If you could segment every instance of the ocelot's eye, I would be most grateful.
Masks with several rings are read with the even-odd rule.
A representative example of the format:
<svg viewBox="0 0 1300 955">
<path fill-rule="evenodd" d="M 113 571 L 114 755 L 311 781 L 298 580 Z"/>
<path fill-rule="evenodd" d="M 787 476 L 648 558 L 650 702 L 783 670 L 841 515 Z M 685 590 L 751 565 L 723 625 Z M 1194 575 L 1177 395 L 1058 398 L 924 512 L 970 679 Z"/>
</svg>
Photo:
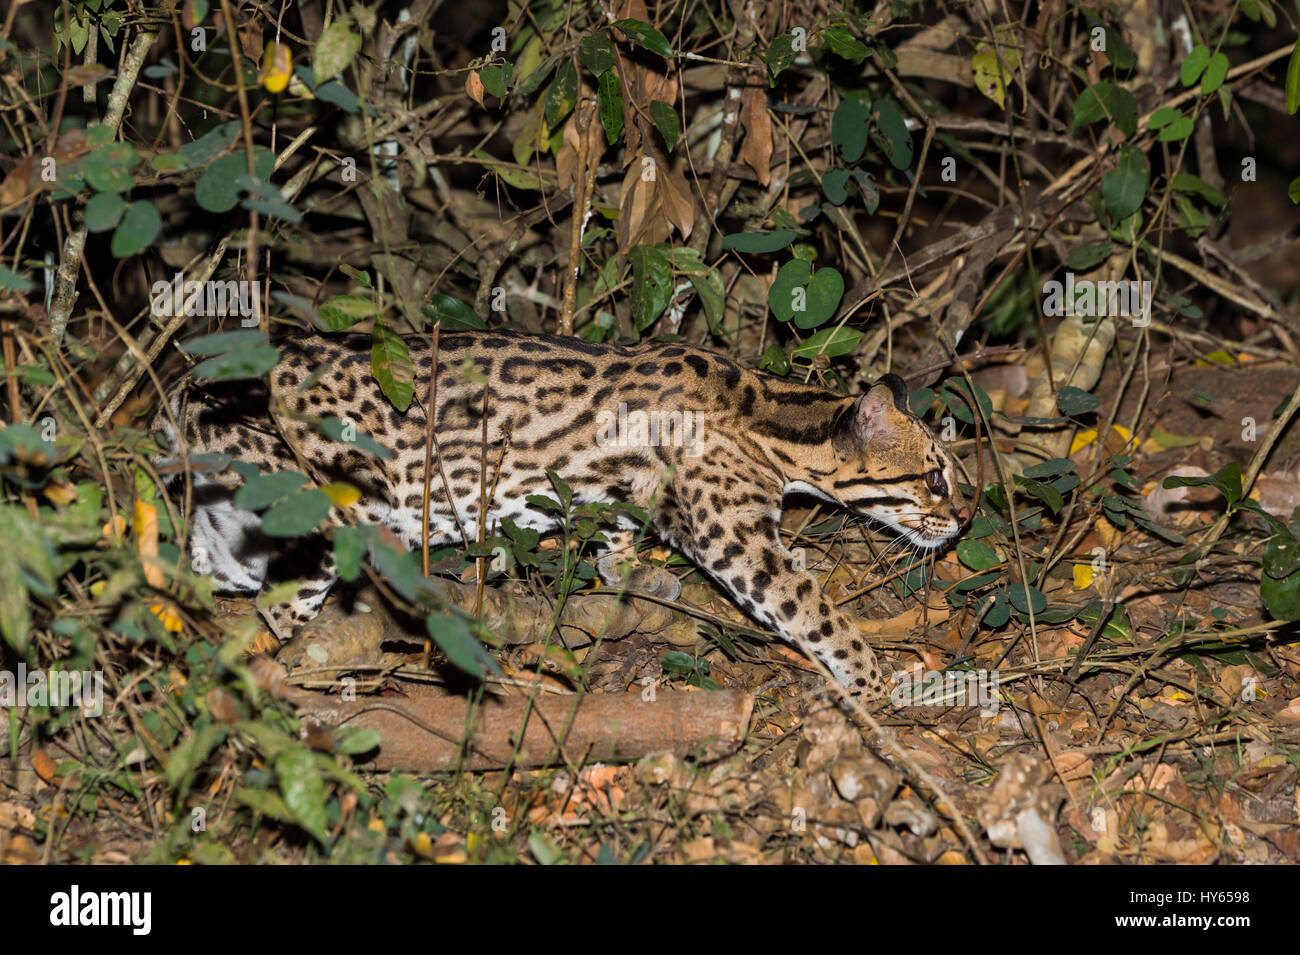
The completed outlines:
<svg viewBox="0 0 1300 955">
<path fill-rule="evenodd" d="M 942 472 L 938 470 L 932 470 L 925 475 L 925 482 L 928 489 L 935 495 L 941 497 L 946 497 L 948 493 L 947 485 Z"/>
</svg>

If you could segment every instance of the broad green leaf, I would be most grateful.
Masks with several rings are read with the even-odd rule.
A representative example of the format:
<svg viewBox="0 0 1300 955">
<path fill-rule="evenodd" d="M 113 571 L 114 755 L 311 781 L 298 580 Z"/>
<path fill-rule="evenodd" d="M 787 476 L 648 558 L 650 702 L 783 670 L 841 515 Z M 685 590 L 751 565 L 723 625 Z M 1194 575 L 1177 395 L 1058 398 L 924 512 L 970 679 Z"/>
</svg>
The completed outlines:
<svg viewBox="0 0 1300 955">
<path fill-rule="evenodd" d="M 779 35 L 774 38 L 768 49 L 765 60 L 770 75 L 769 84 L 775 86 L 775 81 L 781 73 L 793 63 L 798 54 L 794 49 L 794 35 L 788 32 Z"/>
<path fill-rule="evenodd" d="M 1171 107 L 1162 107 L 1153 112 L 1148 121 L 1148 128 L 1152 130 L 1157 130 L 1162 128 L 1183 115 L 1178 109 Z"/>
<path fill-rule="evenodd" d="M 1100 406 L 1100 400 L 1097 396 L 1076 387 L 1067 385 L 1060 388 L 1056 396 L 1058 409 L 1066 416 L 1074 416 L 1093 411 Z"/>
<path fill-rule="evenodd" d="M 341 294 L 333 296 L 319 307 L 317 314 L 318 318 L 317 325 L 322 331 L 337 332 L 349 328 L 361 320 L 375 317 L 377 313 L 374 297 L 363 294 Z"/>
<path fill-rule="evenodd" d="M 154 241 L 162 227 L 161 217 L 156 209 L 150 202 L 142 200 L 131 203 L 127 208 L 111 240 L 111 252 L 115 258 L 124 258 L 137 254 L 145 249 Z"/>
<path fill-rule="evenodd" d="M 957 556 L 962 564 L 974 571 L 983 571 L 1002 563 L 996 552 L 989 545 L 977 540 L 962 539 L 957 543 Z"/>
<path fill-rule="evenodd" d="M 297 537 L 314 530 L 328 515 L 331 505 L 329 497 L 319 490 L 312 488 L 299 491 L 267 510 L 262 517 L 261 531 L 269 537 Z"/>
<path fill-rule="evenodd" d="M 612 70 L 601 75 L 598 82 L 598 105 L 601 123 L 606 135 L 607 143 L 612 146 L 618 140 L 623 128 L 624 101 L 620 91 L 620 83 L 617 73 Z"/>
<path fill-rule="evenodd" d="M 1113 246 L 1108 242 L 1075 245 L 1067 255 L 1066 264 L 1069 269 L 1079 272 L 1088 270 L 1100 262 L 1107 258 Z"/>
<path fill-rule="evenodd" d="M 1075 129 L 1105 118 L 1127 137 L 1133 135 L 1137 126 L 1137 109 L 1135 97 L 1126 89 L 1107 81 L 1101 81 L 1083 90 L 1074 105 L 1073 125 Z"/>
<path fill-rule="evenodd" d="M 1037 614 L 1045 609 L 1047 604 L 1045 596 L 1037 589 L 1032 586 L 1020 583 L 1013 583 L 1008 585 L 1008 595 L 1011 605 L 1017 610 L 1025 614 L 1032 608 L 1033 613 Z"/>
<path fill-rule="evenodd" d="M 1158 139 L 1162 142 L 1179 142 L 1189 137 L 1194 130 L 1194 122 L 1190 117 L 1179 116 L 1159 131 Z"/>
<path fill-rule="evenodd" d="M 648 111 L 652 122 L 663 138 L 669 153 L 673 151 L 681 132 L 680 121 L 677 114 L 669 104 L 657 101 L 651 101 Z"/>
<path fill-rule="evenodd" d="M 233 499 L 236 506 L 254 511 L 263 509 L 287 497 L 308 482 L 306 476 L 296 471 L 278 471 L 259 475 L 245 482 L 236 492 Z"/>
<path fill-rule="evenodd" d="M 561 64 L 554 81 L 551 85 L 544 100 L 544 115 L 548 127 L 554 129 L 572 112 L 576 104 L 577 92 L 577 70 L 571 58 Z"/>
<path fill-rule="evenodd" d="M 239 348 L 264 344 L 268 341 L 266 333 L 257 329 L 240 329 L 214 333 L 193 338 L 179 344 L 182 350 L 192 355 L 217 355 L 233 351 Z"/>
<path fill-rule="evenodd" d="M 1203 44 L 1197 44 L 1184 60 L 1180 69 L 1181 82 L 1184 87 L 1190 87 L 1198 81 L 1210 62 L 1210 50 Z"/>
<path fill-rule="evenodd" d="M 639 245 L 628 251 L 628 259 L 633 269 L 633 280 L 630 297 L 633 318 L 639 330 L 643 330 L 653 323 L 667 307 L 672 294 L 673 286 L 671 266 L 663 250 L 657 246 Z"/>
<path fill-rule="evenodd" d="M 850 169 L 834 169 L 827 172 L 822 178 L 822 189 L 828 200 L 836 206 L 843 204 L 848 199 L 848 192 L 846 187 L 851 175 Z"/>
<path fill-rule="evenodd" d="M 85 220 L 87 228 L 90 232 L 101 232 L 116 226 L 127 209 L 127 205 L 120 195 L 113 193 L 97 193 L 87 204 L 85 212 Z"/>
<path fill-rule="evenodd" d="M 896 169 L 906 170 L 910 167 L 913 156 L 913 148 L 911 138 L 904 119 L 897 106 L 891 100 L 885 99 L 876 102 L 873 106 L 875 118 L 871 133 L 872 138 L 884 151 Z"/>
<path fill-rule="evenodd" d="M 369 549 L 372 541 L 374 528 L 368 527 L 340 526 L 334 530 L 334 551 L 336 567 L 341 578 L 346 581 L 356 580 L 360 573 L 361 563 Z"/>
<path fill-rule="evenodd" d="M 1105 173 L 1103 184 L 1103 199 L 1113 221 L 1121 221 L 1138 210 L 1146 193 L 1149 176 L 1146 158 L 1140 150 L 1130 145 L 1125 145 L 1120 148 L 1117 168 Z"/>
<path fill-rule="evenodd" d="M 581 63 L 594 75 L 598 77 L 602 76 L 615 65 L 615 53 L 609 37 L 602 31 L 583 37 L 579 44 L 578 57 Z"/>
<path fill-rule="evenodd" d="M 377 323 L 372 332 L 371 368 L 382 391 L 398 411 L 405 412 L 410 405 L 414 395 L 415 368 L 404 340 L 384 325 Z"/>
<path fill-rule="evenodd" d="M 471 632 L 466 621 L 459 615 L 434 611 L 426 620 L 426 629 L 432 639 L 455 666 L 476 679 L 481 679 L 490 672 L 500 672 L 495 661 Z"/>
<path fill-rule="evenodd" d="M 275 758 L 274 766 L 283 799 L 298 825 L 323 844 L 328 841 L 328 820 L 325 799 L 325 782 L 312 752 L 304 745 L 295 743 L 284 748 Z"/>
<path fill-rule="evenodd" d="M 806 329 L 819 327 L 832 317 L 843 295 L 844 285 L 842 276 L 834 268 L 822 268 L 813 273 L 808 262 L 802 259 L 793 259 L 780 269 L 769 293 L 769 303 L 774 314 L 782 321 L 794 321 L 797 327 Z"/>
<path fill-rule="evenodd" d="M 256 346 L 242 346 L 203 362 L 194 368 L 193 375 L 200 380 L 236 380 L 261 376 L 279 363 L 279 352 L 274 346 L 264 345 Z"/>
<path fill-rule="evenodd" d="M 672 57 L 672 50 L 667 40 L 662 33 L 653 27 L 640 21 L 631 18 L 617 20 L 613 25 L 620 30 L 634 43 L 656 54 L 666 57 Z"/>
<path fill-rule="evenodd" d="M 238 202 L 240 194 L 239 180 L 248 173 L 246 155 L 242 152 L 237 152 L 213 161 L 200 177 L 195 187 L 195 201 L 206 211 L 219 213 L 231 211 Z M 254 150 L 254 174 L 259 179 L 268 180 L 273 170 L 275 157 L 269 150 L 257 146 Z"/>
<path fill-rule="evenodd" d="M 424 308 L 424 315 L 434 322 L 442 322 L 441 327 L 444 331 L 475 330 L 485 330 L 488 326 L 469 306 L 452 296 L 442 293 L 434 293 Z"/>
<path fill-rule="evenodd" d="M 833 327 L 820 330 L 791 352 L 791 356 L 809 360 L 818 355 L 834 357 L 850 353 L 855 349 L 863 336 L 861 331 L 846 327 Z"/>
<path fill-rule="evenodd" d="M 871 51 L 849 31 L 842 27 L 829 27 L 823 31 L 823 38 L 830 50 L 840 57 L 851 62 L 860 63 L 867 59 Z"/>
<path fill-rule="evenodd" d="M 856 99 L 844 98 L 833 113 L 831 127 L 832 143 L 846 163 L 853 163 L 860 159 L 868 141 L 871 125 L 871 107 Z"/>
<path fill-rule="evenodd" d="M 1229 68 L 1229 62 L 1227 56 L 1220 51 L 1211 56 L 1203 74 L 1201 84 L 1202 95 L 1209 95 L 1215 92 L 1223 83 Z"/>
<path fill-rule="evenodd" d="M 508 93 L 513 76 L 513 69 L 510 63 L 488 65 L 480 71 L 480 77 L 487 92 L 499 99 L 504 99 Z"/>
<path fill-rule="evenodd" d="M 790 245 L 799 234 L 792 230 L 775 230 L 770 232 L 732 233 L 724 237 L 723 242 L 724 247 L 740 252 L 754 254 L 764 254 L 778 251 Z"/>
</svg>

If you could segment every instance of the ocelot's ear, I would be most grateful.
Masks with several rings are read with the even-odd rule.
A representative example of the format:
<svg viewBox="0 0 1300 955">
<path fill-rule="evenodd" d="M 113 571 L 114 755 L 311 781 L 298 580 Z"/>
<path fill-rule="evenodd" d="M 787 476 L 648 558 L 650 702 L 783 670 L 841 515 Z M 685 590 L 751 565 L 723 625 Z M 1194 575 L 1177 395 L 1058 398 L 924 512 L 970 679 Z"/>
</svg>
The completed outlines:
<svg viewBox="0 0 1300 955">
<path fill-rule="evenodd" d="M 905 413 L 909 412 L 909 393 L 905 381 L 900 377 L 892 373 L 882 376 L 877 383 L 877 386 L 884 385 L 890 389 L 895 406 L 898 410 Z"/>
<path fill-rule="evenodd" d="M 894 427 L 890 419 L 891 407 L 895 405 L 895 392 L 886 380 L 882 379 L 857 400 L 854 405 L 850 421 L 850 427 L 853 438 L 862 445 L 889 439 L 894 435 Z"/>
</svg>

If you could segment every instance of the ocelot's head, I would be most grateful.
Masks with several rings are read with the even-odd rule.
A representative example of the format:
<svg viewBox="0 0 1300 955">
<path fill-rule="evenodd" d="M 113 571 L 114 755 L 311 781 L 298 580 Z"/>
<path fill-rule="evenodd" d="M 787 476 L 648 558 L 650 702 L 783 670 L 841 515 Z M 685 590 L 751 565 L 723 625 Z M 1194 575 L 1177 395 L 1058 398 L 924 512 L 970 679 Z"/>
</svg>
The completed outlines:
<svg viewBox="0 0 1300 955">
<path fill-rule="evenodd" d="M 966 506 L 957 485 L 957 475 L 952 458 L 927 427 L 908 407 L 908 392 L 901 378 L 888 374 L 843 411 L 834 429 L 835 471 L 826 490 L 844 506 L 868 516 L 910 539 L 918 548 L 933 549 L 945 545 L 956 536 L 967 517 Z"/>
</svg>

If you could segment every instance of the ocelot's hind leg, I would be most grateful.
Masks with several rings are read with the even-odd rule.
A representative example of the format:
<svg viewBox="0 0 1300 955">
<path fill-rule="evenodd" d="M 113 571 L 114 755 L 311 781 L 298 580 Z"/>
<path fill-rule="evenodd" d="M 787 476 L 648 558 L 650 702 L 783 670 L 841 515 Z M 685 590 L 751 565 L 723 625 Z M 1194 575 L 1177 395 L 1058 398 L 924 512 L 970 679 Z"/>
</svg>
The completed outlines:
<svg viewBox="0 0 1300 955">
<path fill-rule="evenodd" d="M 597 560 L 596 565 L 603 581 L 610 586 L 645 593 L 670 601 L 676 601 L 681 595 L 681 584 L 679 579 L 665 568 L 640 562 L 635 551 L 635 532 L 629 529 L 613 532 L 605 532 L 609 542 L 603 547 L 607 552 Z"/>
</svg>

